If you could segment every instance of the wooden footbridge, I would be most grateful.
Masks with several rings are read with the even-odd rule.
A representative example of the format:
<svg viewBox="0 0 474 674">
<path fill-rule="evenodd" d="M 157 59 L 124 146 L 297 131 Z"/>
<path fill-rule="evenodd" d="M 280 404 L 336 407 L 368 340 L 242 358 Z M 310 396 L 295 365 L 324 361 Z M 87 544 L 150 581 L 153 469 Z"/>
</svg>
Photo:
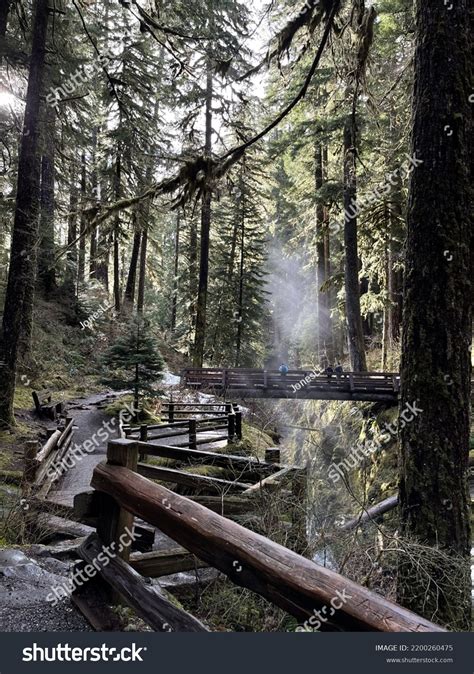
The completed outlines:
<svg viewBox="0 0 474 674">
<path fill-rule="evenodd" d="M 337 374 L 318 374 L 310 370 L 289 370 L 287 374 L 282 374 L 277 370 L 233 368 L 187 368 L 181 372 L 181 384 L 186 387 L 235 398 L 273 398 L 362 401 L 380 401 L 395 404 L 398 400 L 400 385 L 400 377 L 397 373 L 355 372 L 345 372 Z"/>
</svg>

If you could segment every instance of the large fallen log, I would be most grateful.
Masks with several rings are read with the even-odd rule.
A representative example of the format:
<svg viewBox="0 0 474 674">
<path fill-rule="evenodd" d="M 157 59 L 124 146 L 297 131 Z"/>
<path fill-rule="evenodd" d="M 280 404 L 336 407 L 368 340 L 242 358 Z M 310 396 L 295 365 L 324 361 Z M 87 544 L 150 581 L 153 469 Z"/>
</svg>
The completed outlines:
<svg viewBox="0 0 474 674">
<path fill-rule="evenodd" d="M 36 519 L 36 525 L 40 533 L 43 540 L 60 536 L 68 538 L 78 538 L 87 536 L 94 531 L 90 526 L 74 521 L 68 520 L 62 517 L 56 515 L 44 513 L 39 513 Z"/>
<path fill-rule="evenodd" d="M 159 589 L 151 585 L 123 560 L 118 557 L 107 557 L 108 563 L 101 562 L 99 573 L 104 580 L 117 592 L 121 595 L 128 605 L 132 607 L 140 617 L 156 631 L 161 632 L 179 631 L 184 632 L 208 632 L 207 628 L 195 618 L 177 607 L 160 594 Z M 104 548 L 96 534 L 92 534 L 78 549 L 79 556 L 87 563 L 95 568 L 104 553 Z"/>
<path fill-rule="evenodd" d="M 114 498 L 121 507 L 152 524 L 204 561 L 223 572 L 236 584 L 251 589 L 299 619 L 308 619 L 316 609 L 329 609 L 336 598 L 340 607 L 332 619 L 340 628 L 354 631 L 407 632 L 444 632 L 443 628 L 327 569 L 213 512 L 194 502 L 150 481 L 127 468 L 101 463 L 93 472 L 92 486 Z M 324 622 L 321 629 L 328 628 Z"/>
<path fill-rule="evenodd" d="M 382 515 L 396 507 L 398 504 L 398 495 L 394 495 L 387 498 L 373 506 L 367 509 L 362 511 L 359 515 L 345 523 L 340 528 L 341 531 L 350 531 L 356 528 L 376 519 Z"/>
</svg>

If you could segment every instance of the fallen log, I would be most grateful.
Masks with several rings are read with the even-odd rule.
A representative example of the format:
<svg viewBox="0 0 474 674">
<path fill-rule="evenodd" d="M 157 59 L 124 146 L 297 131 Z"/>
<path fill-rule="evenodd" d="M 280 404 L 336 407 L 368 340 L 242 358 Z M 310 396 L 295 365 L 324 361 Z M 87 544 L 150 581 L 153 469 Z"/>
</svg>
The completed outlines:
<svg viewBox="0 0 474 674">
<path fill-rule="evenodd" d="M 444 632 L 444 629 L 324 567 L 320 566 L 272 541 L 212 512 L 200 505 L 144 478 L 126 468 L 107 464 L 100 464 L 93 472 L 92 486 L 114 498 L 121 507 L 155 526 L 202 560 L 226 574 L 234 583 L 252 590 L 299 619 L 308 619 L 316 609 L 330 606 L 335 597 L 346 597 L 333 619 L 341 629 L 357 631 L 398 632 Z"/>
<path fill-rule="evenodd" d="M 47 539 L 52 537 L 61 536 L 68 538 L 78 538 L 87 536 L 94 531 L 90 526 L 66 519 L 56 515 L 44 513 L 39 513 L 36 520 L 36 525 L 41 533 L 43 539 Z"/>
<path fill-rule="evenodd" d="M 249 485 L 243 494 L 251 494 L 264 489 L 274 488 L 278 488 L 281 486 L 280 481 L 281 479 L 290 477 L 295 474 L 299 469 L 293 466 L 287 466 L 282 468 L 278 471 L 250 486 Z"/>
<path fill-rule="evenodd" d="M 387 498 L 375 505 L 369 508 L 364 510 L 356 517 L 343 524 L 339 529 L 342 531 L 350 531 L 369 522 L 374 520 L 393 509 L 398 505 L 398 495 L 394 495 Z"/>
<path fill-rule="evenodd" d="M 160 593 L 158 588 L 149 584 L 138 573 L 119 557 L 107 557 L 108 563 L 101 562 L 99 574 L 114 590 L 120 594 L 128 605 L 132 607 L 141 618 L 154 630 L 160 632 L 178 631 L 183 632 L 205 632 L 209 631 L 204 625 L 191 615 L 178 608 L 169 601 Z M 100 555 L 104 555 L 104 548 L 96 534 L 92 534 L 79 548 L 78 553 L 85 562 L 97 568 Z"/>
</svg>

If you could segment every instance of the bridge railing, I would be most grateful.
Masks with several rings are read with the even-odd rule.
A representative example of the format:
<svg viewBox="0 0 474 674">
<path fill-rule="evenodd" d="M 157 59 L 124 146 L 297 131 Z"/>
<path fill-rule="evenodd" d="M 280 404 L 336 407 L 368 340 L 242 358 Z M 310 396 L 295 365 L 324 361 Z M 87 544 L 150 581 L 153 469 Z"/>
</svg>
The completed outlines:
<svg viewBox="0 0 474 674">
<path fill-rule="evenodd" d="M 400 384 L 399 374 L 393 373 L 368 372 L 364 373 L 350 372 L 327 374 L 316 374 L 311 370 L 289 370 L 285 375 L 276 370 L 266 370 L 246 368 L 187 368 L 182 371 L 181 381 L 182 385 L 193 388 L 204 388 L 228 391 L 246 389 L 287 389 L 291 391 L 295 388 L 320 389 L 347 392 L 366 392 L 364 391 L 398 393 Z"/>
<path fill-rule="evenodd" d="M 177 494 L 135 472 L 139 448 L 135 442 L 124 440 L 109 444 L 108 461 L 97 466 L 93 473 L 92 486 L 102 494 L 98 536 L 93 535 L 80 547 L 80 554 L 86 562 L 95 566 L 105 546 L 115 545 L 121 555 L 99 571 L 101 575 L 156 631 L 202 631 L 207 629 L 196 618 L 175 607 L 165 599 L 127 564 L 129 547 L 118 547 L 126 531 L 132 529 L 135 516 L 156 527 L 206 564 L 219 570 L 237 585 L 248 588 L 302 621 L 308 620 L 316 611 L 332 605 L 334 598 L 344 596 L 339 609 L 319 629 L 388 632 L 443 632 L 442 628 L 355 583 L 236 523 L 183 496 Z"/>
<path fill-rule="evenodd" d="M 121 434 L 123 438 L 135 439 L 145 442 L 188 435 L 188 440 L 177 443 L 176 447 L 188 447 L 196 450 L 198 445 L 226 441 L 230 443 L 242 439 L 242 412 L 235 406 L 226 404 L 223 412 L 211 411 L 211 416 L 206 415 L 199 418 L 186 418 L 175 421 L 176 409 L 171 414 L 168 407 L 168 416 L 174 420 L 158 424 L 121 425 Z M 218 431 L 222 431 L 221 435 L 208 435 Z M 193 410 L 186 410 L 186 414 L 192 414 Z"/>
</svg>

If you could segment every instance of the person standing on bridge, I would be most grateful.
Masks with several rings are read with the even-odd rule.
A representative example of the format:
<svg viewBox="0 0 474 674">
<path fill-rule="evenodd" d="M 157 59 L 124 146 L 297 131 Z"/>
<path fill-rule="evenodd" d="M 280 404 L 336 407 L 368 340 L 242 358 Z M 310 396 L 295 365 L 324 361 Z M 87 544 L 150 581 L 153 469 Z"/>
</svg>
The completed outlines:
<svg viewBox="0 0 474 674">
<path fill-rule="evenodd" d="M 279 368 L 279 371 L 281 376 L 282 382 L 283 380 L 286 384 L 286 376 L 289 371 L 289 367 L 284 363 L 282 363 Z"/>
<path fill-rule="evenodd" d="M 327 380 L 329 384 L 330 383 L 332 375 L 334 374 L 334 371 L 332 367 L 330 366 L 328 366 L 324 371 L 324 372 L 327 376 Z"/>
</svg>

